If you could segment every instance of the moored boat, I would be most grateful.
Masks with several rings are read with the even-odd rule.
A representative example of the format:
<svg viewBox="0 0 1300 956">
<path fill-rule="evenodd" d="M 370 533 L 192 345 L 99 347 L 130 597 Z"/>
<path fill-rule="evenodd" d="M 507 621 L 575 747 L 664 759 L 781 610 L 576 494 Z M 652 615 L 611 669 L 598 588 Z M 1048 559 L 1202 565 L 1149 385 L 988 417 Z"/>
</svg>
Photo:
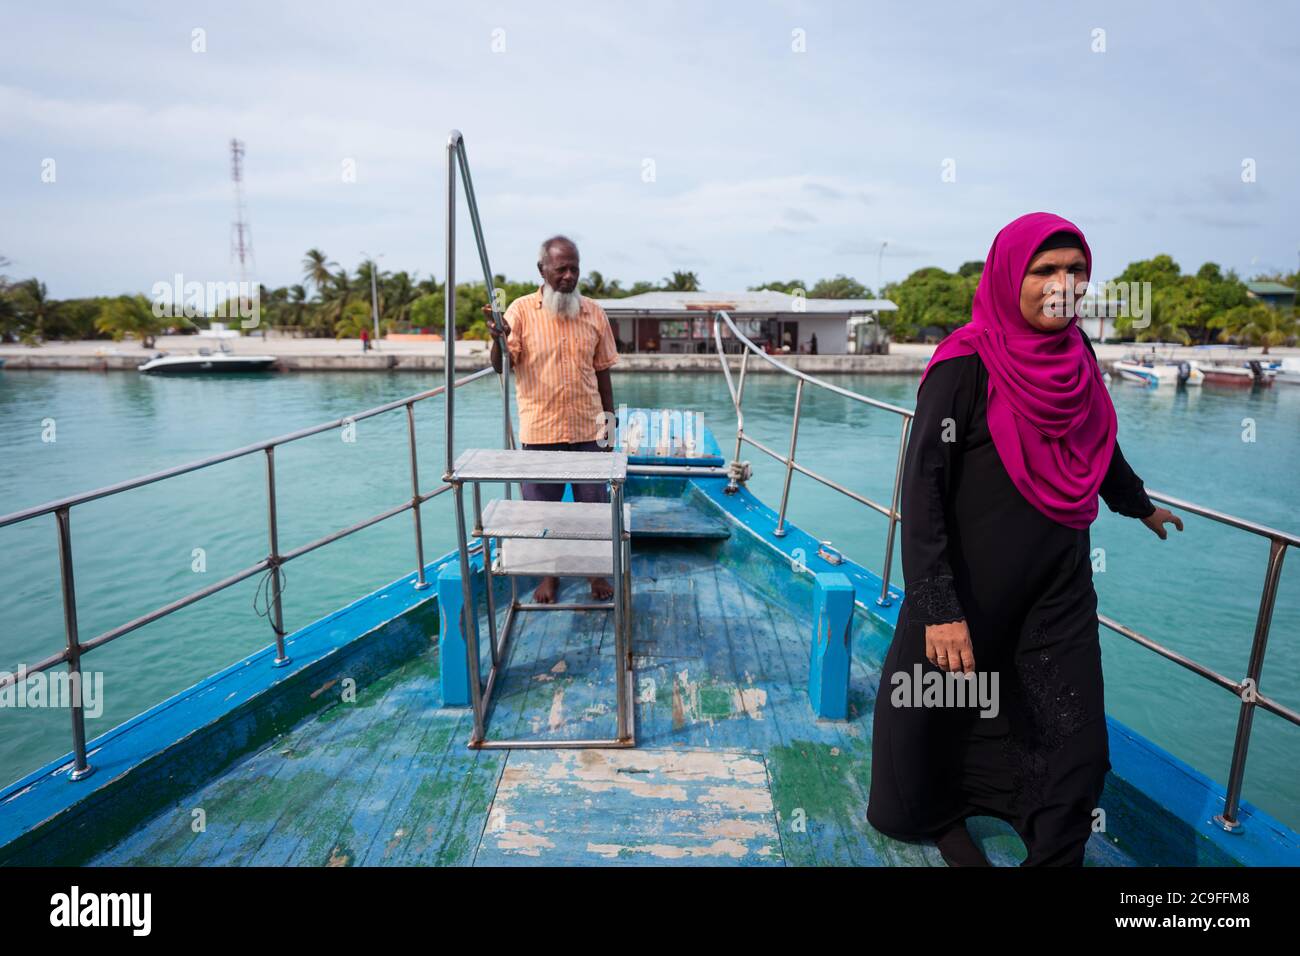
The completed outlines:
<svg viewBox="0 0 1300 956">
<path fill-rule="evenodd" d="M 154 374 L 216 374 L 238 372 L 255 372 L 272 370 L 277 357 L 266 355 L 238 355 L 223 349 L 216 352 L 203 346 L 195 354 L 174 355 L 159 353 L 149 361 L 137 367 L 140 372 Z"/>
<path fill-rule="evenodd" d="M 1274 381 L 1282 384 L 1295 385 L 1300 385 L 1300 358 L 1288 357 L 1271 363 L 1268 369 L 1274 376 Z"/>
<path fill-rule="evenodd" d="M 1175 359 L 1171 351 L 1158 355 L 1155 347 L 1140 351 L 1131 351 L 1120 360 L 1112 363 L 1112 370 L 1124 381 L 1152 388 L 1159 386 L 1200 386 L 1203 382 L 1204 376 L 1197 362 Z"/>
<path fill-rule="evenodd" d="M 1243 363 L 1219 362 L 1202 365 L 1206 384 L 1217 386 L 1242 387 L 1267 387 L 1272 385 L 1274 378 L 1272 370 L 1264 368 L 1259 360 L 1249 360 Z"/>
</svg>

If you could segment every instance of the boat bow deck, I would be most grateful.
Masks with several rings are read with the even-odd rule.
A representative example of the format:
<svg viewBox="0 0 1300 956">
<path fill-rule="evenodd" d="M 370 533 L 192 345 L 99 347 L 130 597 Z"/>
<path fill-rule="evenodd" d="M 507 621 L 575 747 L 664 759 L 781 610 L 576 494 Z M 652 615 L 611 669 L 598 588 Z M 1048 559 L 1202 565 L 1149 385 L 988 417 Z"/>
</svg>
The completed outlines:
<svg viewBox="0 0 1300 956">
<path fill-rule="evenodd" d="M 781 865 L 943 865 L 933 847 L 903 844 L 876 833 L 864 818 L 870 775 L 871 711 L 889 629 L 859 613 L 855 631 L 850 720 L 816 720 L 807 699 L 810 584 L 797 578 L 774 591 L 771 559 L 742 540 L 696 541 L 638 539 L 634 552 L 638 748 L 625 751 L 473 751 L 465 746 L 472 727 L 468 709 L 442 707 L 436 644 L 359 692 L 355 704 L 335 703 L 190 794 L 95 859 L 98 864 L 333 865 L 631 865 L 642 864 Z M 556 611 L 522 620 L 495 704 L 492 734 L 586 738 L 610 732 L 613 668 L 611 614 Z M 1118 782 L 1106 792 L 1113 817 L 1133 821 L 1124 841 L 1098 834 L 1088 848 L 1090 865 L 1204 860 L 1214 849 L 1145 839 L 1137 811 L 1142 799 Z M 1025 851 L 1007 824 L 981 817 L 971 826 L 993 862 L 1013 866 Z M 560 601 L 583 601 L 586 583 L 565 582 Z M 195 833 L 195 813 L 201 808 L 206 828 Z"/>
</svg>

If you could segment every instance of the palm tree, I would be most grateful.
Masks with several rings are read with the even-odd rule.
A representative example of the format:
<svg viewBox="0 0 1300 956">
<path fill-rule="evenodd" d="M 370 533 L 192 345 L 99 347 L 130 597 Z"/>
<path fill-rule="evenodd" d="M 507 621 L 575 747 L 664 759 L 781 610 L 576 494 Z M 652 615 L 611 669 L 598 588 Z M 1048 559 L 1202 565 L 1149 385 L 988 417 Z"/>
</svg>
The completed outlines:
<svg viewBox="0 0 1300 956">
<path fill-rule="evenodd" d="M 21 327 L 21 320 L 15 303 L 6 284 L 0 281 L 0 343 L 10 342 L 14 340 Z"/>
<path fill-rule="evenodd" d="M 1235 338 L 1247 344 L 1262 346 L 1262 354 L 1267 355 L 1270 347 L 1281 345 L 1297 334 L 1297 321 L 1294 315 L 1256 302 L 1248 305 L 1237 306 L 1207 322 L 1208 327 L 1220 329 L 1219 340 L 1225 342 Z"/>
<path fill-rule="evenodd" d="M 345 269 L 339 269 L 339 271 L 331 274 L 321 290 L 322 316 L 326 321 L 326 328 L 331 331 L 342 318 L 353 295 L 354 289 L 351 278 Z"/>
<path fill-rule="evenodd" d="M 115 341 L 120 341 L 130 333 L 139 336 L 142 348 L 152 348 L 154 338 L 163 328 L 163 320 L 155 316 L 150 303 L 142 294 L 120 296 L 102 301 L 96 327 L 102 332 L 110 334 Z"/>
<path fill-rule="evenodd" d="M 58 309 L 58 303 L 49 299 L 46 285 L 34 277 L 19 283 L 15 287 L 18 294 L 19 309 L 25 316 L 29 334 L 35 338 L 44 338 L 47 324 L 55 315 Z"/>
<path fill-rule="evenodd" d="M 419 293 L 409 274 L 405 271 L 399 271 L 388 278 L 381 292 L 385 307 L 385 315 L 394 322 L 401 323 L 409 322 L 412 303 L 419 297 Z"/>
<path fill-rule="evenodd" d="M 262 285 L 259 292 L 260 313 L 259 320 L 260 330 L 264 333 L 269 328 L 277 327 L 286 324 L 285 317 L 289 294 L 289 290 L 284 287 L 278 287 L 272 290 Z"/>
<path fill-rule="evenodd" d="M 318 296 L 323 296 L 323 290 L 332 278 L 331 269 L 338 268 L 338 264 L 329 260 L 321 250 L 314 248 L 308 250 L 302 263 L 304 282 L 314 286 Z"/>
<path fill-rule="evenodd" d="M 580 292 L 584 295 L 593 298 L 607 298 L 608 288 L 602 274 L 596 270 L 592 270 L 580 284 Z"/>
<path fill-rule="evenodd" d="M 287 291 L 288 296 L 287 309 L 288 324 L 300 328 L 304 323 L 304 319 L 307 308 L 308 294 L 304 285 L 300 284 L 294 284 L 289 287 Z"/>
<path fill-rule="evenodd" d="M 12 264 L 7 257 L 0 255 L 0 342 L 8 342 L 13 340 L 20 328 L 21 322 L 17 306 L 12 293 L 13 287 L 10 283 L 7 275 L 2 271 Z"/>
<path fill-rule="evenodd" d="M 693 271 L 674 271 L 671 277 L 664 280 L 663 289 L 670 291 L 699 291 L 699 279 Z"/>
</svg>

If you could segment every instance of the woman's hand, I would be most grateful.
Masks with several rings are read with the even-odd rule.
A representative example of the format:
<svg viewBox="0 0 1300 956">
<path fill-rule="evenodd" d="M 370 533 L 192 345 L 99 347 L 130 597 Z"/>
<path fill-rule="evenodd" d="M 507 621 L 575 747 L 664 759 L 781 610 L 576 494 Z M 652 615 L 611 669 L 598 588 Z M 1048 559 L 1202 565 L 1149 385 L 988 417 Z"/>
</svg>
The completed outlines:
<svg viewBox="0 0 1300 956">
<path fill-rule="evenodd" d="M 927 625 L 925 629 L 926 655 L 932 664 L 945 671 L 971 673 L 976 668 L 973 651 L 966 620 L 951 623 Z"/>
<path fill-rule="evenodd" d="M 1183 524 L 1180 518 L 1165 508 L 1157 507 L 1154 513 L 1140 520 L 1164 541 L 1167 537 L 1167 531 L 1163 528 L 1166 523 L 1174 524 L 1180 533 L 1183 529 Z"/>
</svg>

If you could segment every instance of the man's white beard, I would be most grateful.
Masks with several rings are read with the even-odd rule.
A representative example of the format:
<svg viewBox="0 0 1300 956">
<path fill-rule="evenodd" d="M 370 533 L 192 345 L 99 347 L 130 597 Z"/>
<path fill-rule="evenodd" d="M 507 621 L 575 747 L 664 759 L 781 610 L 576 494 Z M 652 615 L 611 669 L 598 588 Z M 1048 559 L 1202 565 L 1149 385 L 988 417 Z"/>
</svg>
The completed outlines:
<svg viewBox="0 0 1300 956">
<path fill-rule="evenodd" d="M 567 293 L 559 292 L 544 282 L 542 293 L 542 300 L 545 308 L 563 317 L 571 318 L 577 316 L 580 310 L 580 294 L 576 289 L 572 292 Z"/>
</svg>

